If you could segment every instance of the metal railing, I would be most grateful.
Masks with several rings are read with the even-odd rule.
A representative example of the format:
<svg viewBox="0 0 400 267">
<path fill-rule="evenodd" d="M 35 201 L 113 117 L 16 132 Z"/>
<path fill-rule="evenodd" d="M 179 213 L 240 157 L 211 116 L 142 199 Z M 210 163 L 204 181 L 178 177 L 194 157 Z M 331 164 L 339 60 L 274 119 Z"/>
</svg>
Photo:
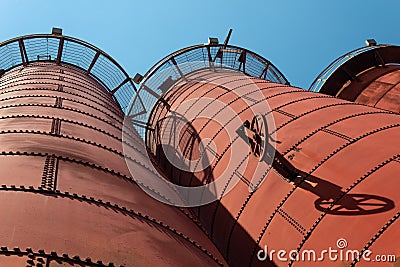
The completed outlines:
<svg viewBox="0 0 400 267">
<path fill-rule="evenodd" d="M 16 67 L 35 62 L 54 62 L 58 64 L 69 64 L 81 69 L 100 83 L 110 92 L 125 114 L 129 116 L 140 135 L 144 138 L 149 114 L 155 104 L 166 91 L 168 81 L 173 82 L 185 75 L 203 69 L 217 68 L 227 70 L 238 71 L 250 76 L 282 84 L 290 84 L 283 74 L 268 60 L 250 51 L 240 47 L 222 44 L 207 44 L 188 47 L 173 53 L 161 60 L 148 71 L 140 84 L 140 88 L 137 90 L 132 79 L 124 69 L 109 55 L 95 46 L 81 40 L 68 36 L 53 34 L 33 34 L 19 37 L 0 43 L 0 73 L 8 71 Z"/>
<path fill-rule="evenodd" d="M 191 73 L 207 69 L 211 69 L 214 71 L 220 69 L 238 71 L 250 76 L 282 84 L 290 84 L 282 73 L 268 60 L 248 50 L 236 46 L 221 44 L 204 44 L 189 47 L 182 49 L 167 56 L 154 65 L 143 77 L 140 82 L 140 86 L 130 105 L 126 115 L 130 117 L 133 125 L 142 137 L 144 138 L 146 130 L 148 130 L 148 120 L 150 112 L 155 104 L 168 90 L 175 82 Z"/>
<path fill-rule="evenodd" d="M 349 52 L 344 55 L 343 55 L 336 59 L 323 70 L 317 77 L 313 82 L 309 88 L 308 91 L 317 92 L 319 92 L 324 85 L 325 83 L 332 74 L 345 63 L 356 56 L 366 52 L 372 50 L 379 48 L 389 46 L 387 45 L 379 45 L 375 46 L 368 46 L 359 48 Z"/>
<path fill-rule="evenodd" d="M 123 111 L 125 112 L 131 100 L 136 92 L 135 86 L 128 74 L 113 58 L 103 51 L 96 47 L 84 41 L 75 38 L 62 35 L 48 34 L 37 34 L 19 37 L 0 43 L 0 69 L 4 73 L 16 67 L 34 62 L 54 62 L 57 64 L 67 64 L 72 65 L 81 69 L 100 83 L 110 92 Z"/>
</svg>

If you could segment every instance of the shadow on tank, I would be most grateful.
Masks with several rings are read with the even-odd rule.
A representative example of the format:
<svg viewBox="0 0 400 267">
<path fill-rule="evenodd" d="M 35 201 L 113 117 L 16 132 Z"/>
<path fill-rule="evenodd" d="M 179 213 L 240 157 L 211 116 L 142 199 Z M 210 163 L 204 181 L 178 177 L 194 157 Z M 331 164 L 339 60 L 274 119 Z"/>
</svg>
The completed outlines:
<svg viewBox="0 0 400 267">
<path fill-rule="evenodd" d="M 390 199 L 381 196 L 366 194 L 349 194 L 341 189 L 343 188 L 335 184 L 317 177 L 304 172 L 296 168 L 278 151 L 276 151 L 273 166 L 279 173 L 300 188 L 308 191 L 319 197 L 314 203 L 316 209 L 322 212 L 325 212 L 332 215 L 340 215 L 355 216 L 373 214 L 389 211 L 395 207 L 394 202 Z"/>
<path fill-rule="evenodd" d="M 255 116 L 251 122 L 247 121 L 237 131 L 238 135 L 248 144 L 254 156 L 267 163 L 272 162 L 272 167 L 278 171 L 285 178 L 300 188 L 308 191 L 319 197 L 314 203 L 316 209 L 320 211 L 333 215 L 364 215 L 380 213 L 391 210 L 395 207 L 394 202 L 390 199 L 381 196 L 366 194 L 347 194 L 340 186 L 315 176 L 302 171 L 291 164 L 279 151 L 274 149 L 273 143 L 280 143 L 282 142 L 274 139 L 269 135 L 261 132 L 261 127 L 265 127 L 265 132 L 268 133 L 268 124 L 259 125 Z"/>
<path fill-rule="evenodd" d="M 210 160 L 203 151 L 202 141 L 192 124 L 181 117 L 174 117 L 179 119 L 175 122 L 184 124 L 180 131 L 178 142 L 165 143 L 161 144 L 160 135 L 156 133 L 161 129 L 161 124 L 165 122 L 165 117 L 158 120 L 155 129 L 154 139 L 155 145 L 155 155 L 153 155 L 157 163 L 171 181 L 176 184 L 184 186 L 193 187 L 201 186 L 214 181 L 213 168 Z M 211 203 L 190 209 L 194 216 L 198 218 L 204 227 L 205 232 L 216 245 L 231 267 L 232 266 L 249 266 L 252 257 L 254 257 L 254 251 L 258 251 L 262 249 L 257 243 L 236 220 L 228 210 L 222 205 L 218 205 L 218 200 Z M 183 163 L 182 157 L 198 160 L 203 155 L 201 159 L 203 166 L 209 166 L 201 170 L 193 172 L 183 166 L 177 165 L 177 162 Z M 200 210 L 205 214 L 209 211 L 214 211 L 218 208 L 218 216 L 220 219 L 219 223 L 223 222 L 222 233 L 212 232 L 212 216 L 198 216 Z M 228 238 L 215 238 L 216 235 L 224 235 L 228 237 L 231 227 L 235 227 L 235 239 L 240 242 L 227 242 Z M 204 190 L 204 196 L 213 196 L 218 199 L 215 187 L 209 187 L 208 190 Z M 267 258 L 261 262 L 263 266 L 278 266 L 273 262 Z M 178 146 L 180 150 L 179 154 L 175 151 Z M 218 230 L 221 231 L 221 226 Z"/>
</svg>

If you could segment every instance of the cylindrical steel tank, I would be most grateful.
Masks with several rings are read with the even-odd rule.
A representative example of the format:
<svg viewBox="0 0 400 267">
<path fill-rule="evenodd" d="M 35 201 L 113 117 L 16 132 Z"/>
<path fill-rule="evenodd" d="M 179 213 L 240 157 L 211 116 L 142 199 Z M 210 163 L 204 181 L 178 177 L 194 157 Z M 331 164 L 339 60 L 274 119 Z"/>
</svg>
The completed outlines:
<svg viewBox="0 0 400 267">
<path fill-rule="evenodd" d="M 365 251 L 372 251 L 371 259 L 377 255 L 392 255 L 392 261 L 381 266 L 392 266 L 400 257 L 399 196 L 398 192 L 400 116 L 395 113 L 290 86 L 271 63 L 242 48 L 211 44 L 186 48 L 167 56 L 145 75 L 138 94 L 143 100 L 143 107 L 154 107 L 148 117 L 139 117 L 137 109 L 132 116 L 146 120 L 146 145 L 170 180 L 182 186 L 197 187 L 221 180 L 226 184 L 219 188 L 205 188 L 217 200 L 197 207 L 187 198 L 188 203 L 230 266 L 332 266 L 374 266 L 375 263 L 362 256 Z M 336 260 L 329 259 L 323 250 L 336 250 Z M 205 159 L 209 165 L 199 169 L 189 167 L 201 165 Z M 275 146 L 275 156 L 269 154 L 268 146 Z M 265 101 L 263 108 L 252 109 L 261 101 Z M 187 161 L 187 166 L 176 165 L 176 161 Z M 230 183 L 234 183 L 229 193 L 225 192 Z M 155 98 L 149 101 L 150 93 Z"/>
<path fill-rule="evenodd" d="M 330 64 L 316 79 L 311 86 L 309 90 L 326 94 L 350 101 L 396 112 L 400 112 L 400 47 L 392 45 L 377 45 L 375 44 L 354 50 L 340 57 Z"/>
<path fill-rule="evenodd" d="M 147 152 L 140 147 L 141 137 L 132 129 L 127 134 L 124 143 L 137 153 L 129 160 L 136 164 L 136 173 L 131 174 L 126 165 L 122 148 L 122 132 L 124 100 L 134 93 L 135 88 L 127 75 L 114 60 L 102 51 L 80 40 L 60 35 L 35 35 L 17 38 L 0 44 L 0 67 L 3 71 L 0 81 L 0 199 L 2 204 L 0 208 L 0 266 L 207 266 L 227 265 L 225 261 L 213 244 L 201 229 L 201 225 L 191 214 L 189 210 L 164 204 L 148 196 L 135 182 L 139 175 L 155 175 L 140 160 Z"/>
</svg>

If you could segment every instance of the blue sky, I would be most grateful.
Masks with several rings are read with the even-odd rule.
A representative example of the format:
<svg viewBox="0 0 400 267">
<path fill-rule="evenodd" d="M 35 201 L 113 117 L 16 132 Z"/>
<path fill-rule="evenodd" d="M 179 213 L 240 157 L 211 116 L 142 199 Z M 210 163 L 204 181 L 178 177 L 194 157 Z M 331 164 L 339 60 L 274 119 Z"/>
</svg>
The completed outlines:
<svg viewBox="0 0 400 267">
<path fill-rule="evenodd" d="M 223 41 L 230 27 L 234 30 L 229 43 L 247 48 L 271 60 L 283 73 L 293 85 L 307 88 L 318 74 L 333 60 L 344 53 L 364 45 L 365 39 L 374 38 L 380 43 L 400 44 L 398 14 L 400 7 L 400 0 L 360 1 L 353 0 L 317 1 L 284 0 L 268 1 L 220 1 L 216 0 L 188 1 L 71 1 L 46 1 L 20 0 L 18 1 L 1 1 L 0 34 L 1 41 L 21 35 L 36 33 L 50 33 L 52 26 L 62 27 L 64 34 L 85 40 L 101 48 L 115 58 L 132 76 L 137 72 L 144 74 L 150 67 L 163 57 L 174 51 L 187 46 L 207 42 L 208 36 L 217 37 Z"/>
</svg>

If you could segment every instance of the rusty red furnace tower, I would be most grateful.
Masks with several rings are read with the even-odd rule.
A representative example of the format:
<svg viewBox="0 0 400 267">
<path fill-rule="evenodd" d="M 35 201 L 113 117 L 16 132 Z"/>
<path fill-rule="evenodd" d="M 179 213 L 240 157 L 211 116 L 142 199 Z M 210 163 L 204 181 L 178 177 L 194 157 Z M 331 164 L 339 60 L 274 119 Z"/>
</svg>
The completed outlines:
<svg viewBox="0 0 400 267">
<path fill-rule="evenodd" d="M 99 48 L 80 40 L 62 35 L 58 28 L 52 34 L 32 35 L 15 38 L 0 44 L 0 200 L 0 266 L 289 266 L 376 266 L 376 255 L 388 257 L 382 266 L 396 266 L 399 262 L 399 196 L 398 192 L 400 163 L 399 70 L 400 56 L 398 47 L 373 43 L 338 59 L 319 76 L 309 91 L 291 86 L 282 73 L 268 60 L 246 49 L 211 39 L 208 44 L 193 46 L 175 52 L 161 60 L 143 76 L 130 77 L 117 62 Z M 322 258 L 320 252 L 330 247 L 345 254 L 350 250 L 354 257 Z M 286 252 L 279 257 L 270 250 Z"/>
</svg>

